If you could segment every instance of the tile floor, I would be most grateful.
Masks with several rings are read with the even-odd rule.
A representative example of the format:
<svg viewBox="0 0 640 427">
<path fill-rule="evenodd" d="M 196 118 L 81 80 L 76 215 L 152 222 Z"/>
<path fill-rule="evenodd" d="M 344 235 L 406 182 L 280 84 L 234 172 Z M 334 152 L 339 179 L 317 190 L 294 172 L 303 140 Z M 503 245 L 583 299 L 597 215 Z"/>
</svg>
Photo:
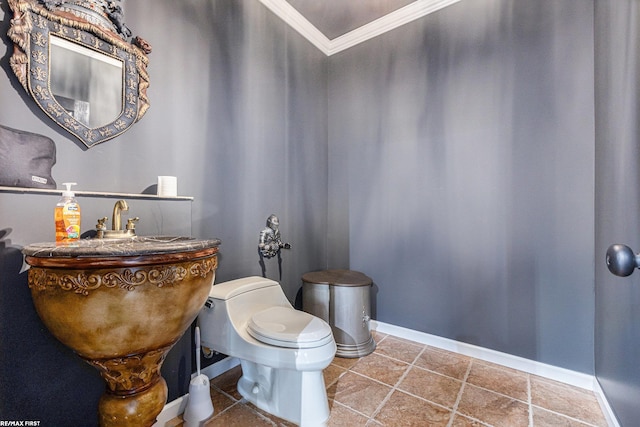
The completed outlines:
<svg viewBox="0 0 640 427">
<path fill-rule="evenodd" d="M 607 423 L 594 393 L 512 369 L 391 336 L 376 333 L 377 349 L 371 355 L 357 359 L 336 358 L 324 372 L 331 415 L 328 425 L 332 427 L 417 426 L 477 427 L 484 426 L 526 427 L 557 426 L 578 427 L 591 426 L 606 427 Z M 207 427 L 232 427 L 291 426 L 295 425 L 263 412 L 241 398 L 235 386 L 242 372 L 239 366 L 211 380 L 211 395 L 215 410 L 214 417 L 206 423 Z M 166 426 L 174 427 L 182 425 L 182 419 L 176 418 Z"/>
</svg>

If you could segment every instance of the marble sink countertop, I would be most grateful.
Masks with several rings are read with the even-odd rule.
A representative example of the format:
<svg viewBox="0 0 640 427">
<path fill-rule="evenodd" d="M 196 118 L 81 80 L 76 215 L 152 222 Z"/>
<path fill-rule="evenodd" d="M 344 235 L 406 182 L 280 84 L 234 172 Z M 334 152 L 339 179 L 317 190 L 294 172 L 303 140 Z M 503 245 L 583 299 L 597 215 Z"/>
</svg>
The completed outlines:
<svg viewBox="0 0 640 427">
<path fill-rule="evenodd" d="M 136 236 L 131 238 L 119 239 L 103 238 L 82 239 L 73 243 L 59 244 L 52 242 L 35 243 L 26 246 L 21 250 L 27 256 L 40 258 L 75 257 L 93 257 L 132 256 L 192 252 L 217 247 L 221 243 L 219 239 L 198 239 L 189 237 L 171 236 Z"/>
</svg>

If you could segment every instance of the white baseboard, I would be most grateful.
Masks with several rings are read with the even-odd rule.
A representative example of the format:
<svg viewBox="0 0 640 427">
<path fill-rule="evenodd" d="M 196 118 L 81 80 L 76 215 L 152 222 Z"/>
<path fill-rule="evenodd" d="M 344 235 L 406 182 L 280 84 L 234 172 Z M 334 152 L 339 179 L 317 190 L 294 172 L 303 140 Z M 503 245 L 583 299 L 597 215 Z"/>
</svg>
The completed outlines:
<svg viewBox="0 0 640 427">
<path fill-rule="evenodd" d="M 166 404 L 162 411 L 158 416 L 155 422 L 152 427 L 165 427 L 168 422 L 182 414 L 186 408 L 186 406 L 188 399 L 188 393 Z"/>
<path fill-rule="evenodd" d="M 595 376 L 543 363 L 461 342 L 373 320 L 370 324 L 372 330 L 442 349 L 525 372 L 588 390 L 594 392 L 610 427 L 620 427 L 618 422 Z"/>
<path fill-rule="evenodd" d="M 595 376 L 570 370 L 481 347 L 377 321 L 371 319 L 370 327 L 375 331 L 453 352 L 543 377 L 588 390 L 594 392 L 610 427 L 621 427 L 618 422 Z M 153 427 L 164 427 L 166 423 L 182 414 L 188 401 L 188 393 L 168 403 L 158 417 Z M 239 359 L 228 357 L 205 368 L 201 372 L 210 378 L 214 378 L 240 364 Z"/>
<path fill-rule="evenodd" d="M 171 420 L 183 414 L 187 404 L 189 395 L 188 393 L 166 404 L 162 411 L 158 416 L 156 421 L 152 427 L 164 427 Z M 214 378 L 218 376 L 240 364 L 239 360 L 231 357 L 227 357 L 201 370 L 201 374 L 205 374 L 210 379 Z M 194 377 L 195 373 L 191 375 Z"/>
<path fill-rule="evenodd" d="M 614 427 L 620 427 L 620 425 L 613 411 L 613 410 L 609 404 L 597 378 L 594 377 L 594 392 L 602 409 L 605 416 L 607 422 L 609 426 Z"/>
<path fill-rule="evenodd" d="M 551 379 L 592 391 L 594 376 L 586 374 L 534 361 L 520 357 L 473 345 L 413 330 L 372 320 L 370 329 L 431 346 L 515 369 L 532 374 Z"/>
</svg>

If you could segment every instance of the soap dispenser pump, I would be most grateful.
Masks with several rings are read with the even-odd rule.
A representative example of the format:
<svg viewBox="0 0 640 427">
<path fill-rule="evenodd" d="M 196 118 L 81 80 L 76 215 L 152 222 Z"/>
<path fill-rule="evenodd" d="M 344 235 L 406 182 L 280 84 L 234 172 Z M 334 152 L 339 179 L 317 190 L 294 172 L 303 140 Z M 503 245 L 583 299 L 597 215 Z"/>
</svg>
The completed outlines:
<svg viewBox="0 0 640 427">
<path fill-rule="evenodd" d="M 62 192 L 62 196 L 56 205 L 54 211 L 55 233 L 56 243 L 73 242 L 79 240 L 81 229 L 81 210 L 74 193 L 70 188 L 77 183 L 68 182 L 63 184 L 67 188 Z"/>
</svg>

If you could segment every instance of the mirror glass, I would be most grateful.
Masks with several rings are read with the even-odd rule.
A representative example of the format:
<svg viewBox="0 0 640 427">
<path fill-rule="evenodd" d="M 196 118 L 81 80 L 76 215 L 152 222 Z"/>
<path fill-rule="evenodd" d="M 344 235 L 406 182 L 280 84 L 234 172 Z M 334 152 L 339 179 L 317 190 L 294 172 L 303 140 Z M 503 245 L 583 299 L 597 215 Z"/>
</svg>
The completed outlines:
<svg viewBox="0 0 640 427">
<path fill-rule="evenodd" d="M 51 91 L 57 102 L 71 115 L 78 121 L 90 128 L 97 128 L 107 125 L 115 120 L 121 113 L 123 105 L 123 61 L 92 50 L 78 44 L 70 42 L 57 36 L 50 35 L 50 77 Z"/>
<path fill-rule="evenodd" d="M 14 52 L 10 59 L 11 68 L 31 97 L 46 115 L 88 147 L 110 140 L 126 131 L 145 114 L 149 106 L 146 91 L 149 85 L 149 77 L 146 70 L 148 62 L 146 54 L 151 52 L 150 44 L 136 36 L 129 42 L 131 31 L 124 25 L 122 10 L 118 4 L 119 0 L 78 0 L 71 2 L 56 0 L 9 0 L 9 5 L 14 14 L 8 33 L 14 44 Z"/>
</svg>

